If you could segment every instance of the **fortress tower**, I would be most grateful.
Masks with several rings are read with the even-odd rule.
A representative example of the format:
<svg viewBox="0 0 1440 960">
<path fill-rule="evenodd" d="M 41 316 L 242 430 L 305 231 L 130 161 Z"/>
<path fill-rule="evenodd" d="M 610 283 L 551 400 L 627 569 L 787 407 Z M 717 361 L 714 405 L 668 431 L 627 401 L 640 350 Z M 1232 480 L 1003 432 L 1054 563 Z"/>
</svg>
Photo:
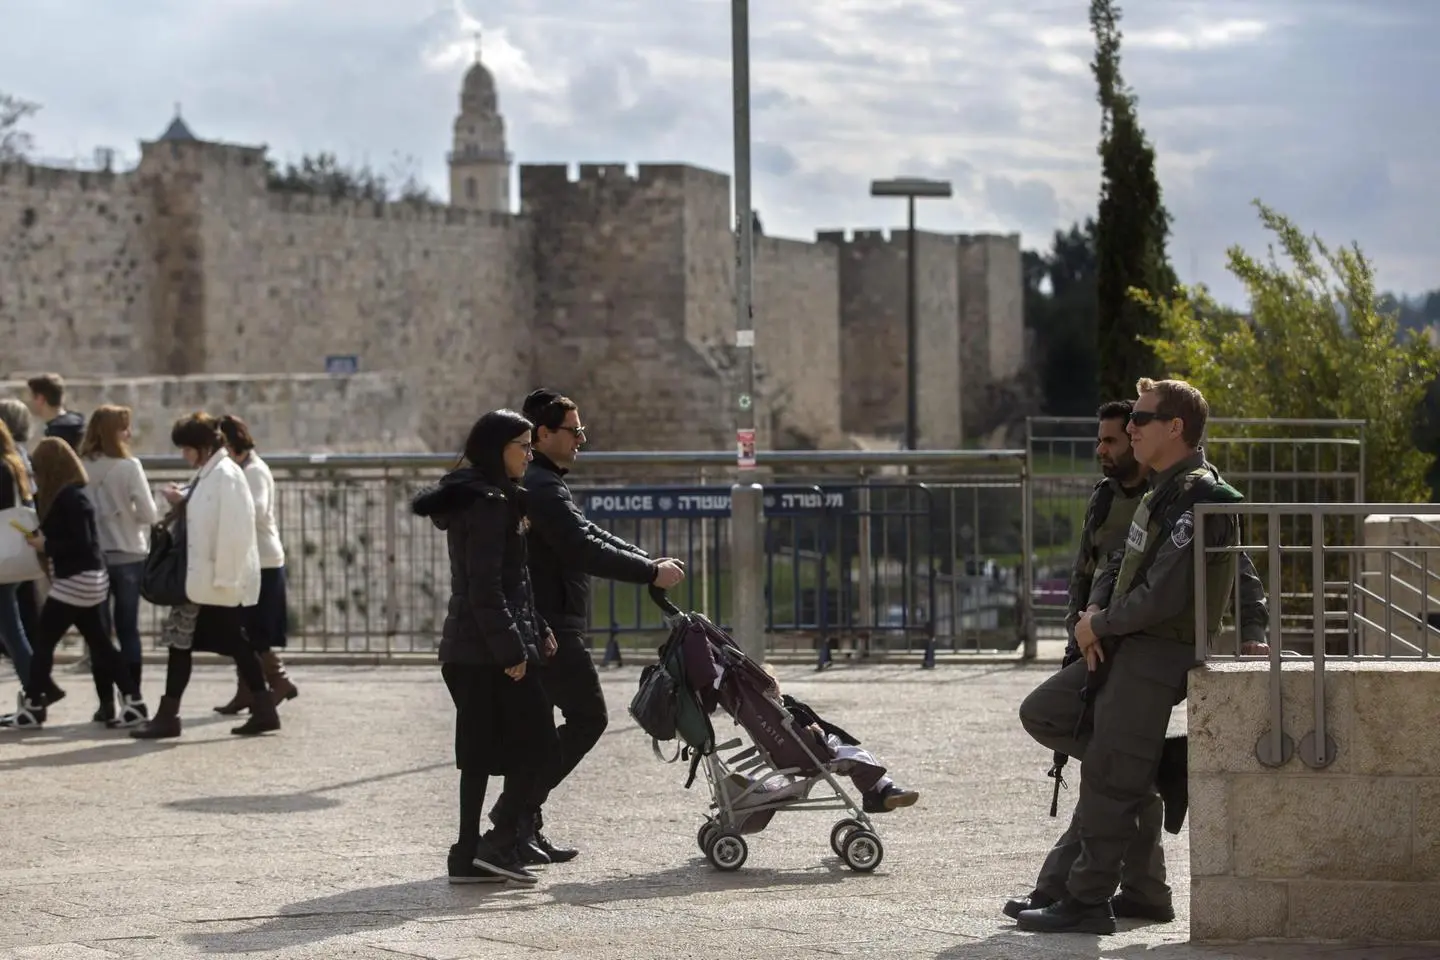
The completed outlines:
<svg viewBox="0 0 1440 960">
<path fill-rule="evenodd" d="M 478 35 L 476 41 L 476 60 L 464 77 L 460 100 L 460 111 L 454 123 L 453 148 L 447 158 L 450 168 L 450 205 L 476 211 L 510 212 L 510 179 L 512 158 L 506 147 L 504 120 L 499 111 L 494 77 L 481 61 Z"/>
</svg>

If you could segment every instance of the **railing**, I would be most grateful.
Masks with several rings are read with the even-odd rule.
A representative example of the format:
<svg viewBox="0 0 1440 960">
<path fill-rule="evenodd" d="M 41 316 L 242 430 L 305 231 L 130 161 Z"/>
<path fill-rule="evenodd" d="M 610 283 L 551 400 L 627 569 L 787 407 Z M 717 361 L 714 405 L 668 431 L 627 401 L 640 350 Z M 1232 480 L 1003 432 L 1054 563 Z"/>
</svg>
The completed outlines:
<svg viewBox="0 0 1440 960">
<path fill-rule="evenodd" d="M 1211 418 L 1206 428 L 1205 455 L 1229 481 L 1255 502 L 1355 503 L 1363 499 L 1365 422 L 1360 420 L 1326 420 Z M 1026 457 L 1031 469 L 1031 549 L 1036 567 L 1034 609 L 1038 634 L 1045 637 L 1063 637 L 1069 572 L 1078 544 L 1085 507 L 1099 473 L 1095 460 L 1096 420 L 1092 417 L 1032 418 L 1027 421 Z"/>
<path fill-rule="evenodd" d="M 1223 656 L 1244 660 L 1269 659 L 1270 728 L 1256 744 L 1256 756 L 1263 765 L 1280 767 L 1296 753 L 1296 743 L 1284 729 L 1281 674 L 1284 661 L 1296 662 L 1303 654 L 1287 646 L 1308 646 L 1314 679 L 1314 725 L 1297 746 L 1300 758 L 1316 770 L 1333 763 L 1337 748 L 1326 727 L 1324 676 L 1326 659 L 1430 659 L 1432 641 L 1440 638 L 1440 624 L 1431 615 L 1440 612 L 1440 600 L 1430 590 L 1440 576 L 1440 536 L 1434 536 L 1440 504 L 1336 504 L 1247 502 L 1239 504 L 1198 504 L 1194 511 L 1195 572 L 1193 593 L 1197 660 L 1218 659 L 1215 642 L 1226 626 L 1212 636 L 1207 623 L 1207 600 L 1216 586 L 1208 583 L 1206 559 L 1220 553 L 1249 553 L 1268 588 L 1267 654 L 1248 657 L 1238 647 Z M 1241 541 L 1233 547 L 1206 547 L 1206 520 L 1218 514 L 1240 517 Z M 1396 520 L 1422 523 L 1430 542 L 1396 542 L 1391 527 Z M 1238 594 L 1238 581 L 1224 585 L 1232 601 Z M 1416 577 L 1415 582 L 1393 572 L 1397 565 Z M 1262 539 L 1253 536 L 1257 522 L 1265 530 Z"/>
<path fill-rule="evenodd" d="M 822 667 L 838 656 L 860 658 L 961 656 L 981 652 L 1035 653 L 1031 626 L 1025 458 L 1022 451 L 794 452 L 760 453 L 758 479 L 766 485 L 766 631 L 769 650 L 778 656 L 814 658 Z M 414 494 L 454 465 L 454 457 L 431 455 L 267 456 L 276 480 L 277 515 L 287 554 L 291 651 L 389 657 L 435 650 L 448 596 L 449 568 L 443 533 L 408 509 Z M 586 453 L 568 481 L 591 520 L 657 555 L 685 559 L 688 577 L 671 595 L 727 626 L 732 620 L 729 497 L 733 454 L 702 452 Z M 658 643 L 664 625 L 639 588 L 596 578 L 592 585 L 591 636 L 606 647 L 606 660 Z M 156 485 L 188 473 L 178 458 L 145 458 L 146 473 Z M 142 604 L 142 629 L 154 639 L 162 612 Z"/>
</svg>

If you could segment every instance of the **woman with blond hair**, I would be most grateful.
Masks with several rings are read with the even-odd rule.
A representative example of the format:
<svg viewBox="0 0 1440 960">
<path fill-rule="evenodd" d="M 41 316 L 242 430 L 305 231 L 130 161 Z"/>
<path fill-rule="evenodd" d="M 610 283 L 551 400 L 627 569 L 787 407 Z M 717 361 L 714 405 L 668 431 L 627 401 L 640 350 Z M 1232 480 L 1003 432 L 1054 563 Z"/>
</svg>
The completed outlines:
<svg viewBox="0 0 1440 960">
<path fill-rule="evenodd" d="M 111 678 L 122 693 L 122 708 L 111 726 L 136 726 L 149 715 L 137 685 L 107 633 L 99 605 L 108 599 L 109 585 L 94 510 L 83 490 L 88 478 L 77 453 L 62 439 L 48 436 L 37 445 L 32 455 L 36 481 L 36 510 L 41 526 L 26 539 L 50 569 L 50 590 L 38 615 L 37 636 L 32 638 L 33 656 L 16 713 L 0 719 L 0 726 L 35 728 L 46 723 L 48 706 L 53 704 L 51 675 L 55 648 L 70 627 L 78 628 L 94 664 Z"/>
<path fill-rule="evenodd" d="M 91 416 L 78 452 L 90 480 L 84 489 L 94 507 L 109 583 L 109 598 L 100 606 L 108 627 L 112 627 L 128 670 L 138 686 L 141 682 L 143 654 L 139 627 L 140 587 L 149 546 L 149 528 L 160 519 L 142 464 L 130 451 L 132 413 L 129 407 L 103 404 Z M 113 719 L 115 711 L 113 685 L 108 676 L 95 667 L 93 673 L 100 706 L 94 718 L 98 723 Z"/>
</svg>

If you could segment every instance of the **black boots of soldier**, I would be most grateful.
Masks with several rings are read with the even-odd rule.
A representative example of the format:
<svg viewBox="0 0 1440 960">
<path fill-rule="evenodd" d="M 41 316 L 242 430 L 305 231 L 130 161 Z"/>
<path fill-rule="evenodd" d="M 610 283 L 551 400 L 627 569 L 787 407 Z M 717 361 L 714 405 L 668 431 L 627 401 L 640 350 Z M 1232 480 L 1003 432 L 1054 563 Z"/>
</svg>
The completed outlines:
<svg viewBox="0 0 1440 960">
<path fill-rule="evenodd" d="M 1156 779 L 1156 788 L 1164 804 L 1164 829 L 1171 834 L 1177 834 L 1181 831 L 1188 808 L 1188 736 L 1168 737 L 1163 748 Z"/>
</svg>

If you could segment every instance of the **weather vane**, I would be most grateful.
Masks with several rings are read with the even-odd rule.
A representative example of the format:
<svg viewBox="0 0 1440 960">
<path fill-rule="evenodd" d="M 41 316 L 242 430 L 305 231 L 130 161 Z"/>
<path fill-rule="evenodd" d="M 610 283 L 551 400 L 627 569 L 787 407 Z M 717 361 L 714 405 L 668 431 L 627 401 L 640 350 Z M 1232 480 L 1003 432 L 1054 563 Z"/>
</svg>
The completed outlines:
<svg viewBox="0 0 1440 960">
<path fill-rule="evenodd" d="M 477 29 L 473 32 L 474 44 L 474 56 L 477 63 L 481 61 L 481 31 Z"/>
</svg>

